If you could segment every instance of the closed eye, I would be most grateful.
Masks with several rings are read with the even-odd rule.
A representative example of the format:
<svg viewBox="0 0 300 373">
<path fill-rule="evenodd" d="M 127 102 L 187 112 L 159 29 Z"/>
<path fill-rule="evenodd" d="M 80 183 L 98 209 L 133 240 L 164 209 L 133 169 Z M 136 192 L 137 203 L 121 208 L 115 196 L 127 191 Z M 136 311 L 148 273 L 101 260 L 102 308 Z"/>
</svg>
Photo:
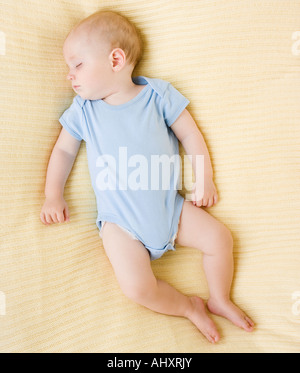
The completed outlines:
<svg viewBox="0 0 300 373">
<path fill-rule="evenodd" d="M 77 68 L 81 67 L 82 63 L 78 63 L 80 64 L 76 65 L 76 69 Z"/>
</svg>

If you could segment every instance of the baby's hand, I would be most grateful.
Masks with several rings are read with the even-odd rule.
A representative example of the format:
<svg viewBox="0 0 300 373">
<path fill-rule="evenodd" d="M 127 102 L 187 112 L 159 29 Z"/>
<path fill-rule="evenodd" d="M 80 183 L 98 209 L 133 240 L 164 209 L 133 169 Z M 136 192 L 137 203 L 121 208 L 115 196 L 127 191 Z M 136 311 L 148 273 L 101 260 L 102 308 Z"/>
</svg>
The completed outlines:
<svg viewBox="0 0 300 373">
<path fill-rule="evenodd" d="M 204 181 L 205 182 L 201 184 L 196 182 L 194 185 L 193 189 L 192 198 L 193 204 L 198 207 L 211 207 L 217 203 L 218 201 L 218 196 L 216 188 L 212 178 L 208 177 L 205 177 Z"/>
<path fill-rule="evenodd" d="M 48 225 L 52 224 L 53 223 L 61 223 L 69 221 L 69 215 L 67 203 L 65 201 L 63 197 L 59 198 L 46 198 L 46 199 L 43 206 L 41 211 L 40 218 L 43 224 Z"/>
</svg>

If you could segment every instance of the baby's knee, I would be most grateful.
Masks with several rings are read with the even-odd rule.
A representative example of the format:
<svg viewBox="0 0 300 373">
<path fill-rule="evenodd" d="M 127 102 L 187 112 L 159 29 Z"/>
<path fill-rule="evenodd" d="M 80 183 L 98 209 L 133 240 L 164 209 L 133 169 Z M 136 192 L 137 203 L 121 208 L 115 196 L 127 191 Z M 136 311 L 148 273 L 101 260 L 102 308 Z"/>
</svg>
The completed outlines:
<svg viewBox="0 0 300 373">
<path fill-rule="evenodd" d="M 231 253 L 233 249 L 233 239 L 232 235 L 230 231 L 226 226 L 221 223 L 220 224 L 216 230 L 213 241 L 213 246 L 217 249 L 225 250 Z"/>
<path fill-rule="evenodd" d="M 225 226 L 223 226 L 222 239 L 226 248 L 230 251 L 232 251 L 233 247 L 233 237 L 231 231 Z"/>
<path fill-rule="evenodd" d="M 125 296 L 135 302 L 139 304 L 144 304 L 147 299 L 152 296 L 153 292 L 155 291 L 156 285 L 156 279 L 148 281 L 142 281 L 134 283 L 129 283 L 121 285 L 121 288 Z"/>
</svg>

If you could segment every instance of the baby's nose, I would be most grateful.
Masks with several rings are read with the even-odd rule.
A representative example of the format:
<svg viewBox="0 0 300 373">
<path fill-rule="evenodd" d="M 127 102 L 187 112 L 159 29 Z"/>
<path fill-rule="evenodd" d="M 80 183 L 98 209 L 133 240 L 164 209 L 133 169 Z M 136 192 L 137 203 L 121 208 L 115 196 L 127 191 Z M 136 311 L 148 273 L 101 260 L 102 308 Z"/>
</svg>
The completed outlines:
<svg viewBox="0 0 300 373">
<path fill-rule="evenodd" d="M 74 80 L 74 75 L 70 73 L 68 73 L 67 78 L 69 80 Z"/>
</svg>

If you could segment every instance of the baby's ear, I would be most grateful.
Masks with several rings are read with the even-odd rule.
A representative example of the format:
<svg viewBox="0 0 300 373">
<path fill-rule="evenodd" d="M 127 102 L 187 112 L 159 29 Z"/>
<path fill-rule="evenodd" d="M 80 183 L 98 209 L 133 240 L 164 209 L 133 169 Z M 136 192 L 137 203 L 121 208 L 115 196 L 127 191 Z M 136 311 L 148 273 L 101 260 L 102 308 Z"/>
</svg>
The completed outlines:
<svg viewBox="0 0 300 373">
<path fill-rule="evenodd" d="M 126 56 L 124 51 L 120 48 L 116 48 L 114 49 L 113 49 L 109 56 L 112 68 L 115 71 L 120 71 L 124 66 L 126 62 Z"/>
</svg>

